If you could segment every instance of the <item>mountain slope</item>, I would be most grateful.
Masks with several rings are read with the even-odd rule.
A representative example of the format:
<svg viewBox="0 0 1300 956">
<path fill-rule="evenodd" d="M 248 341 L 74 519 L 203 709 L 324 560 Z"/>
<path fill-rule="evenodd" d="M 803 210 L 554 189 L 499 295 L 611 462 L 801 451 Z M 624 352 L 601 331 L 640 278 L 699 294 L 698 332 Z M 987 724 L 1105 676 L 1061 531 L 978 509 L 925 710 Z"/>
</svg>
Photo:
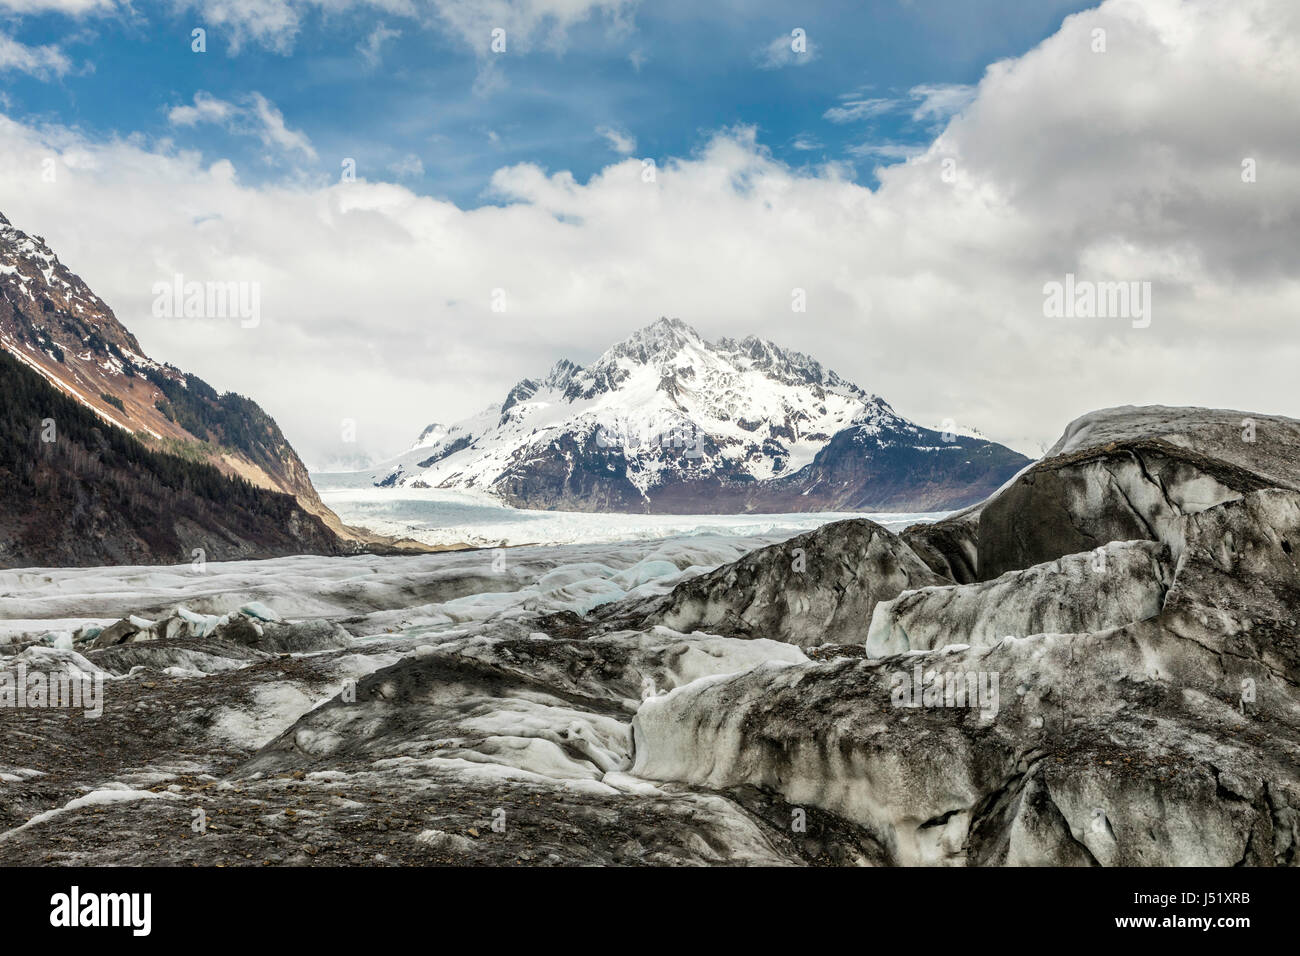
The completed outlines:
<svg viewBox="0 0 1300 956">
<path fill-rule="evenodd" d="M 611 348 L 586 368 L 561 360 L 544 378 L 520 381 L 500 404 L 448 428 L 436 442 L 428 445 L 428 429 L 412 449 L 378 473 L 376 484 L 487 490 L 515 506 L 561 510 L 684 513 L 779 512 L 822 510 L 942 510 L 981 500 L 1029 461 L 1021 455 L 982 438 L 922 429 L 898 415 L 888 404 L 802 354 L 753 337 L 709 343 L 679 319 L 662 319 Z"/>
<path fill-rule="evenodd" d="M 117 319 L 110 307 L 56 257 L 41 237 L 24 233 L 0 214 L 0 347 L 103 419 L 133 434 L 150 448 L 209 463 L 226 475 L 239 475 L 255 485 L 294 495 L 303 506 L 340 530 L 337 518 L 324 507 L 308 479 L 307 470 L 276 424 L 255 402 L 233 393 L 219 394 L 200 378 L 147 358 L 135 337 Z"/>
<path fill-rule="evenodd" d="M 60 566 L 192 562 L 198 550 L 206 560 L 226 560 L 303 553 L 333 555 L 356 550 L 339 539 L 318 516 L 307 513 L 291 495 L 257 487 L 240 477 L 223 474 L 211 465 L 152 450 L 122 429 L 106 425 L 97 415 L 11 355 L 0 350 L 0 513 L 0 567 Z"/>
</svg>

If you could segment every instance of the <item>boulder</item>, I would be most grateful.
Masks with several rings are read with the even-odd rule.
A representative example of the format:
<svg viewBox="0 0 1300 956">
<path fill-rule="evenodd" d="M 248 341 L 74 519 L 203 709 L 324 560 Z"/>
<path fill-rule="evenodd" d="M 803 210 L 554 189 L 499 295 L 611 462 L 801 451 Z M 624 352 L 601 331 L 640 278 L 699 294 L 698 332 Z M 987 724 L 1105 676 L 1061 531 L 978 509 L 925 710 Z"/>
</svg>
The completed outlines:
<svg viewBox="0 0 1300 956">
<path fill-rule="evenodd" d="M 833 523 L 776 545 L 754 551 L 734 563 L 682 582 L 645 617 L 642 627 L 660 624 L 684 633 L 697 630 L 728 635 L 766 638 L 808 647 L 826 643 L 862 643 L 875 605 L 910 589 L 952 582 L 932 571 L 908 545 L 892 532 L 864 518 Z"/>
<path fill-rule="evenodd" d="M 898 598 L 876 604 L 866 642 L 867 653 L 874 657 L 959 644 L 987 647 L 1009 636 L 1098 631 L 1153 617 L 1160 612 L 1173 574 L 1167 547 L 1153 541 L 1115 542 L 1092 552 L 1071 555 L 1020 571 L 1010 571 L 989 582 L 933 587 L 903 592 Z"/>
<path fill-rule="evenodd" d="M 115 646 L 130 641 L 142 630 L 127 617 L 100 631 L 91 641 L 89 649 L 98 649 Z"/>
</svg>

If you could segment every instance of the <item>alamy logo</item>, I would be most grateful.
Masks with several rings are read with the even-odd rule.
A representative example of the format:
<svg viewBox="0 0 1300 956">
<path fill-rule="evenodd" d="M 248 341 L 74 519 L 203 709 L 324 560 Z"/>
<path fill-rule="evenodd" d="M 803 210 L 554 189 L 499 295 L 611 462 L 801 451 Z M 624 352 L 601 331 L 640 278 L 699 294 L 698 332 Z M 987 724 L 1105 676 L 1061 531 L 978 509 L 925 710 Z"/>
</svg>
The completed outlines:
<svg viewBox="0 0 1300 956">
<path fill-rule="evenodd" d="M 637 427 L 621 419 L 611 426 L 603 425 L 598 426 L 595 433 L 595 443 L 600 449 L 618 448 L 627 453 L 634 453 L 643 447 L 679 451 L 683 457 L 695 459 L 704 457 L 704 446 L 703 435 L 693 423 L 675 421 L 666 423 L 661 426 L 653 424 Z"/>
<path fill-rule="evenodd" d="M 98 719 L 103 713 L 104 674 L 87 675 L 74 668 L 69 668 L 67 672 L 47 673 L 40 671 L 29 672 L 25 663 L 20 662 L 13 670 L 0 671 L 0 708 L 18 709 L 81 708 L 86 719 Z"/>
<path fill-rule="evenodd" d="M 982 714 L 990 717 L 995 716 L 999 708 L 999 674 L 995 672 L 940 672 L 936 670 L 925 671 L 918 663 L 910 675 L 905 672 L 896 672 L 890 676 L 891 700 L 894 707 L 922 708 L 953 707 L 962 708 L 979 708 Z"/>
<path fill-rule="evenodd" d="M 1077 279 L 1073 273 L 1068 273 L 1063 282 L 1051 281 L 1043 286 L 1044 303 L 1042 312 L 1046 318 L 1119 318 L 1132 320 L 1132 328 L 1146 328 L 1151 325 L 1151 281 L 1125 281 L 1099 282 Z"/>
<path fill-rule="evenodd" d="M 256 328 L 260 323 L 260 283 L 244 281 L 208 282 L 186 281 L 184 276 L 178 273 L 169 281 L 155 282 L 152 287 L 153 300 L 152 315 L 158 318 L 197 318 L 215 319 L 238 318 L 242 328 Z"/>
<path fill-rule="evenodd" d="M 81 893 L 78 886 L 73 885 L 69 893 L 58 893 L 51 897 L 50 924 L 55 927 L 131 927 L 135 937 L 148 936 L 151 931 L 151 893 Z"/>
</svg>

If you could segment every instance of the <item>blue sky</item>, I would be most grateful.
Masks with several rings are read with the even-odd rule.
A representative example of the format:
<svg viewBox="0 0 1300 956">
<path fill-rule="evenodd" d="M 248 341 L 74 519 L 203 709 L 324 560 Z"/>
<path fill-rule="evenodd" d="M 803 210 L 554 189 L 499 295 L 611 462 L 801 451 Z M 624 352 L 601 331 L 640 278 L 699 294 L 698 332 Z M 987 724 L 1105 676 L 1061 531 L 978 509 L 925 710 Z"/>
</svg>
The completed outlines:
<svg viewBox="0 0 1300 956">
<path fill-rule="evenodd" d="M 171 137 L 180 148 L 201 150 L 205 159 L 231 158 L 245 183 L 294 177 L 323 182 L 338 176 L 342 158 L 355 158 L 359 178 L 397 180 L 416 192 L 453 200 L 463 208 L 497 200 L 487 186 L 495 169 L 523 161 L 572 172 L 581 182 L 625 152 L 642 159 L 691 155 L 713 130 L 752 125 L 771 154 L 794 167 L 840 162 L 859 183 L 874 184 L 873 170 L 929 143 L 990 62 L 1024 53 L 1056 29 L 1066 14 L 1089 6 L 1079 0 L 873 0 L 867 3 L 701 3 L 672 1 L 592 10 L 556 37 L 553 20 L 507 41 L 504 55 L 489 52 L 490 35 L 431 8 L 349 6 L 329 15 L 310 3 L 294 9 L 296 27 L 258 37 L 256 8 L 244 19 L 166 4 L 138 3 L 131 11 L 70 16 L 58 11 L 8 16 L 7 35 L 29 48 L 56 48 L 67 62 L 31 75 L 12 68 L 1 75 L 10 116 L 30 121 L 53 120 L 97 138 L 116 136 Z M 283 117 L 285 128 L 303 136 L 311 149 L 268 148 L 254 122 L 177 124 L 168 117 L 201 93 L 243 109 L 255 92 Z M 206 29 L 207 53 L 191 53 L 190 30 Z M 792 29 L 806 31 L 808 53 L 789 52 Z M 0 8 L 40 6 L 43 0 L 4 0 Z"/>
</svg>

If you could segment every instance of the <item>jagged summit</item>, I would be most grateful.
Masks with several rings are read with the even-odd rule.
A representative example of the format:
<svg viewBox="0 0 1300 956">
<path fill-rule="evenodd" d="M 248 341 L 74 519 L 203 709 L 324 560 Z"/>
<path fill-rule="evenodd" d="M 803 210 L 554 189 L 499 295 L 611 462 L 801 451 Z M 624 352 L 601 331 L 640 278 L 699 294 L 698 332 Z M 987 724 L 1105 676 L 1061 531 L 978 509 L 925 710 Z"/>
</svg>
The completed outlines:
<svg viewBox="0 0 1300 956">
<path fill-rule="evenodd" d="M 634 332 L 624 340 L 608 349 L 594 365 L 614 357 L 629 356 L 643 362 L 652 362 L 658 359 L 670 358 L 680 353 L 682 349 L 692 345 L 703 347 L 707 345 L 699 334 L 690 326 L 678 318 L 661 317 L 653 323 Z"/>
<path fill-rule="evenodd" d="M 708 356 L 721 356 L 738 366 L 763 372 L 770 377 L 787 384 L 819 384 L 833 388 L 842 387 L 859 394 L 865 399 L 874 397 L 825 368 L 812 357 L 792 349 L 786 349 L 767 339 L 751 336 L 738 340 L 726 337 L 710 342 L 691 326 L 678 318 L 661 317 L 653 323 L 635 331 L 624 340 L 610 347 L 587 368 L 594 378 L 602 371 L 632 364 L 650 365 L 666 373 L 690 373 L 697 362 Z"/>
</svg>

